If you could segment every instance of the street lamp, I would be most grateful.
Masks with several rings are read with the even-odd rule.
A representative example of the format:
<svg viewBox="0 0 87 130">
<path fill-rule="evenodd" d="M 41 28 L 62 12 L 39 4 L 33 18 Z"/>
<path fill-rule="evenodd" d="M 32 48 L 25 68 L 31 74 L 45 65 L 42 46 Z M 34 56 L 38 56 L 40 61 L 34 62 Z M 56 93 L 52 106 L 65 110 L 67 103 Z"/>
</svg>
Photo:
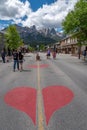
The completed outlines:
<svg viewBox="0 0 87 130">
<path fill-rule="evenodd" d="M 39 51 L 39 45 L 37 45 L 37 51 Z"/>
</svg>

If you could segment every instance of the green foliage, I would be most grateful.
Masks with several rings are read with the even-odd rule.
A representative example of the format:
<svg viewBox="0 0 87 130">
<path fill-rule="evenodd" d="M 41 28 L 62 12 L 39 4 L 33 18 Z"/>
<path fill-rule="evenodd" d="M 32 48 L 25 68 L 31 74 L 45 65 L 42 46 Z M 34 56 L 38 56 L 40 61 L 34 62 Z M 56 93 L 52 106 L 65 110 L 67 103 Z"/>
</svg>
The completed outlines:
<svg viewBox="0 0 87 130">
<path fill-rule="evenodd" d="M 20 38 L 20 37 L 17 31 L 15 26 L 14 25 L 10 25 L 12 26 L 9 26 L 7 30 L 5 35 L 6 39 L 7 43 L 6 41 L 6 46 L 10 48 L 11 49 L 16 49 L 21 46 L 23 42 L 22 41 Z"/>
<path fill-rule="evenodd" d="M 33 46 L 32 48 L 29 44 L 28 48 L 30 52 L 31 50 L 31 52 L 35 50 Z"/>
<path fill-rule="evenodd" d="M 43 44 L 40 45 L 40 50 L 44 51 L 45 49 L 45 45 Z"/>
<path fill-rule="evenodd" d="M 73 11 L 69 12 L 64 21 L 62 22 L 63 28 L 66 34 L 69 34 L 76 35 L 76 36 L 78 40 L 78 42 L 84 43 L 85 42 L 86 44 L 87 38 L 87 0 L 79 0 L 76 4 Z"/>
</svg>

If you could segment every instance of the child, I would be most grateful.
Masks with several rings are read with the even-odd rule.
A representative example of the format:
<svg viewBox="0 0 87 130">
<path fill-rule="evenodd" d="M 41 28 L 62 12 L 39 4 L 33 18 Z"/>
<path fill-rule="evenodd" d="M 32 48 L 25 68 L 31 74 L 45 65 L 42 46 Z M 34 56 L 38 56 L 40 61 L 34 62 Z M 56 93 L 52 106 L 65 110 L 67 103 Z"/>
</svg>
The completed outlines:
<svg viewBox="0 0 87 130">
<path fill-rule="evenodd" d="M 36 61 L 41 59 L 40 58 L 40 57 L 38 53 L 36 55 Z"/>
</svg>

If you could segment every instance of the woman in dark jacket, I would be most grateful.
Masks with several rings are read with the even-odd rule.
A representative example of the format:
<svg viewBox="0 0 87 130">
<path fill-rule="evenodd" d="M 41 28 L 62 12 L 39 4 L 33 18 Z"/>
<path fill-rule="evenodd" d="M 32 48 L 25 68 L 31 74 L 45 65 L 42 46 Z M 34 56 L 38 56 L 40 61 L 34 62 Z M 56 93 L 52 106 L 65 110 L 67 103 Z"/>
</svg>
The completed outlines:
<svg viewBox="0 0 87 130">
<path fill-rule="evenodd" d="M 23 69 L 23 60 L 24 56 L 23 56 L 22 52 L 19 52 L 19 68 L 21 72 Z"/>
</svg>

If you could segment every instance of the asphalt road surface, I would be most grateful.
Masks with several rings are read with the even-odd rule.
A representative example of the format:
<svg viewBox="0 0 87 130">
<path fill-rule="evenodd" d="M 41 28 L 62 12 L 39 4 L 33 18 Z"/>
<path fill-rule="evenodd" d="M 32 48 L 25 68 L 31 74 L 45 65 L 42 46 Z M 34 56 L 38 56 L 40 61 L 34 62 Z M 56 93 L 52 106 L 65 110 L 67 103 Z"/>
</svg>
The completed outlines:
<svg viewBox="0 0 87 130">
<path fill-rule="evenodd" d="M 85 62 L 81 59 L 80 61 L 77 57 L 69 56 L 71 55 L 58 54 L 55 60 L 51 57 L 50 59 L 46 59 L 46 54 L 44 53 L 40 53 L 41 61 L 36 61 L 35 58 L 36 54 L 35 54 L 30 53 L 25 55 L 25 59 L 23 67 L 23 71 L 21 72 L 17 70 L 13 73 L 13 61 L 12 61 L 8 63 L 1 63 L 0 61 L 0 130 L 87 130 L 87 62 Z"/>
</svg>

